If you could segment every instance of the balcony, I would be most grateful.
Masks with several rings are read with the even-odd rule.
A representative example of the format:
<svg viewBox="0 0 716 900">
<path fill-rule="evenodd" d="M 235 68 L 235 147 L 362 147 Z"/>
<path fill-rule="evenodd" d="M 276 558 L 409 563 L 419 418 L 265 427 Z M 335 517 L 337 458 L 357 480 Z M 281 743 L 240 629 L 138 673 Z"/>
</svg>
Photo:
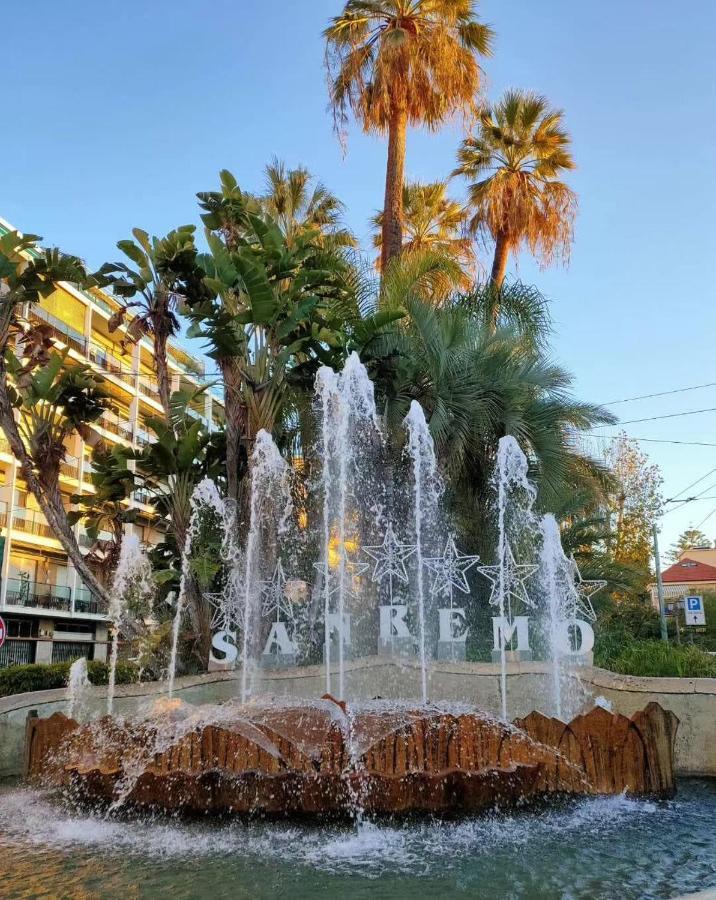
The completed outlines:
<svg viewBox="0 0 716 900">
<path fill-rule="evenodd" d="M 74 606 L 75 613 L 80 614 L 103 615 L 107 612 L 105 605 L 95 599 L 87 588 L 81 587 L 76 589 L 75 593 Z"/>
<path fill-rule="evenodd" d="M 132 372 L 132 367 L 115 356 L 105 348 L 93 342 L 89 342 L 87 356 L 93 363 L 131 387 L 134 387 L 135 381 L 135 377 Z"/>
<path fill-rule="evenodd" d="M 152 380 L 144 376 L 140 376 L 138 383 L 139 391 L 146 396 L 158 402 L 160 398 L 158 387 Z"/>
<path fill-rule="evenodd" d="M 21 578 L 8 578 L 7 582 L 6 601 L 7 605 L 35 608 L 56 611 L 70 612 L 72 607 L 70 587 L 40 583 Z"/>
<path fill-rule="evenodd" d="M 46 538 L 55 539 L 55 534 L 44 517 L 41 512 L 21 507 L 15 507 L 13 510 L 13 517 L 12 526 L 13 530 L 17 530 L 40 537 Z"/>
<path fill-rule="evenodd" d="M 77 480 L 79 479 L 79 459 L 73 456 L 67 456 L 60 464 L 60 472 L 63 476 Z"/>
<path fill-rule="evenodd" d="M 105 430 L 110 432 L 127 441 L 131 442 L 132 438 L 132 426 L 128 421 L 120 419 L 118 416 L 104 412 L 97 421 L 97 425 Z"/>
<path fill-rule="evenodd" d="M 138 445 L 142 447 L 148 446 L 156 441 L 155 436 L 140 428 L 137 428 L 134 435 L 135 440 Z"/>
<path fill-rule="evenodd" d="M 150 492 L 144 489 L 138 489 L 133 492 L 132 496 L 135 501 L 146 505 L 151 503 L 152 496 Z"/>
<path fill-rule="evenodd" d="M 34 305 L 31 309 L 29 316 L 31 322 L 39 323 L 48 328 L 52 336 L 67 346 L 75 350 L 83 356 L 87 356 L 88 343 L 87 339 L 81 333 L 76 331 L 38 305 Z"/>
</svg>

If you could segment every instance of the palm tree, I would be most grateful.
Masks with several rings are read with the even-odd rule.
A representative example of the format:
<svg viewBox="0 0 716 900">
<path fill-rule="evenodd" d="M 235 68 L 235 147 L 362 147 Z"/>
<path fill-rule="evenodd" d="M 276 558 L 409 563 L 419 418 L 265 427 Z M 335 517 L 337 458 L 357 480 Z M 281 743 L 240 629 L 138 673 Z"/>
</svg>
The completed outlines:
<svg viewBox="0 0 716 900">
<path fill-rule="evenodd" d="M 345 208 L 343 203 L 320 182 L 315 183 L 309 171 L 304 166 L 288 169 L 283 161 L 274 158 L 265 168 L 265 191 L 257 198 L 264 213 L 276 221 L 288 243 L 292 243 L 297 232 L 307 229 L 317 230 L 317 242 L 332 247 L 357 247 L 357 242 L 354 235 L 341 224 Z"/>
<path fill-rule="evenodd" d="M 187 292 L 187 309 L 193 324 L 190 335 L 208 339 L 208 355 L 217 360 L 224 379 L 225 397 L 228 492 L 231 499 L 239 499 L 241 475 L 258 429 L 273 431 L 281 421 L 284 405 L 293 383 L 309 387 L 319 365 L 334 362 L 343 351 L 343 323 L 355 311 L 350 288 L 351 267 L 318 230 L 319 219 L 328 225 L 337 209 L 333 201 L 322 207 L 301 200 L 301 190 L 295 190 L 289 202 L 282 201 L 279 189 L 270 201 L 278 220 L 254 198 L 241 190 L 232 174 L 221 172 L 221 190 L 198 194 L 210 253 L 198 255 L 197 262 L 204 275 L 203 282 Z M 285 188 L 292 179 L 286 170 L 275 183 Z M 310 213 L 314 223 L 300 226 L 299 215 L 306 222 Z M 293 178 L 295 188 L 302 178 Z"/>
<path fill-rule="evenodd" d="M 414 253 L 428 250 L 442 254 L 457 261 L 464 272 L 463 288 L 472 281 L 475 263 L 472 240 L 464 234 L 466 215 L 464 207 L 458 202 L 449 198 L 446 193 L 447 187 L 445 182 L 437 181 L 432 183 L 410 182 L 403 186 L 404 235 L 402 253 Z M 378 250 L 382 250 L 384 214 L 380 212 L 373 217 L 372 224 L 374 231 L 373 243 Z"/>
<path fill-rule="evenodd" d="M 175 307 L 181 298 L 180 287 L 181 278 L 196 256 L 194 241 L 194 226 L 179 226 L 164 238 L 150 237 L 148 233 L 138 228 L 132 230 L 134 240 L 121 240 L 117 245 L 134 266 L 121 262 L 104 264 L 97 274 L 99 281 L 112 286 L 115 295 L 125 299 L 125 304 L 109 321 L 110 331 L 122 325 L 130 310 L 136 310 L 127 327 L 127 337 L 132 341 L 139 341 L 145 335 L 151 335 L 154 343 L 154 360 L 160 398 L 167 420 L 170 415 L 171 382 L 168 368 L 167 351 L 169 339 L 180 329 Z"/>
<path fill-rule="evenodd" d="M 468 200 L 474 211 L 470 224 L 472 233 L 490 237 L 495 243 L 491 280 L 499 288 L 503 283 L 510 253 L 518 252 L 524 243 L 543 265 L 548 265 L 557 257 L 567 258 L 573 237 L 573 224 L 577 207 L 577 196 L 559 177 L 575 168 L 570 149 L 571 140 L 563 125 L 562 111 L 551 108 L 544 97 L 528 92 L 511 90 L 495 105 L 482 111 L 477 134 L 464 140 L 458 152 L 458 166 L 453 173 L 469 179 Z"/>
<path fill-rule="evenodd" d="M 89 567 L 80 549 L 64 506 L 59 486 L 59 467 L 64 458 L 66 438 L 72 433 L 89 440 L 89 424 L 101 414 L 104 400 L 97 377 L 85 366 L 68 364 L 66 356 L 53 350 L 53 341 L 41 326 L 33 327 L 23 321 L 22 310 L 53 292 L 57 281 L 67 281 L 86 288 L 95 285 L 79 258 L 61 253 L 57 248 L 41 250 L 37 247 L 38 237 L 11 231 L 0 238 L 0 423 L 25 482 L 37 501 L 49 525 L 92 595 L 106 606 L 109 596 Z M 19 358 L 10 347 L 14 338 L 21 351 Z"/>
<path fill-rule="evenodd" d="M 571 377 L 547 358 L 536 340 L 526 340 L 523 334 L 508 327 L 493 333 L 467 305 L 451 304 L 434 307 L 408 281 L 418 287 L 428 273 L 427 267 L 418 279 L 415 264 L 403 259 L 389 271 L 381 298 L 381 309 L 398 303 L 407 314 L 361 354 L 372 373 L 383 404 L 386 421 L 400 432 L 400 425 L 413 399 L 423 405 L 443 471 L 447 474 L 452 496 L 469 533 L 485 521 L 490 482 L 498 440 L 507 433 L 516 437 L 528 457 L 543 508 L 552 508 L 554 498 L 581 487 L 596 490 L 604 478 L 604 465 L 582 452 L 574 435 L 614 419 L 609 412 L 597 406 L 577 401 L 570 394 Z M 429 257 L 421 257 L 423 267 Z"/>
<path fill-rule="evenodd" d="M 381 258 L 383 272 L 391 259 L 401 253 L 403 241 L 403 187 L 407 126 L 423 125 L 436 130 L 455 110 L 471 111 L 481 82 L 481 70 L 476 57 L 490 55 L 493 31 L 476 19 L 476 0 L 347 0 L 342 13 L 333 19 L 325 31 L 331 102 L 338 122 L 345 122 L 349 108 L 360 122 L 365 132 L 388 134 L 388 149 Z"/>
</svg>

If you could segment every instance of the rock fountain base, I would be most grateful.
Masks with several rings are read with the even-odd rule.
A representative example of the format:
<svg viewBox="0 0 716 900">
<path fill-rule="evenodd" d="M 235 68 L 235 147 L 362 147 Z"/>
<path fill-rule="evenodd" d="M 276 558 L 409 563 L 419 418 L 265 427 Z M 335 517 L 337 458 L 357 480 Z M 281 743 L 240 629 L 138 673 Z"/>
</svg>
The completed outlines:
<svg viewBox="0 0 716 900">
<path fill-rule="evenodd" d="M 619 794 L 668 796 L 674 793 L 673 750 L 678 718 L 653 703 L 629 718 L 597 708 L 567 724 L 535 713 L 510 725 L 475 711 L 374 702 L 346 712 L 344 705 L 327 698 L 317 702 L 289 705 L 226 705 L 208 708 L 184 706 L 180 701 L 166 701 L 143 721 L 131 722 L 108 717 L 84 726 L 58 713 L 47 719 L 27 719 L 26 774 L 31 781 L 70 788 L 80 800 L 191 814 L 245 814 L 275 816 L 347 815 L 359 808 L 370 814 L 426 813 L 448 815 L 523 804 L 550 795 Z"/>
</svg>

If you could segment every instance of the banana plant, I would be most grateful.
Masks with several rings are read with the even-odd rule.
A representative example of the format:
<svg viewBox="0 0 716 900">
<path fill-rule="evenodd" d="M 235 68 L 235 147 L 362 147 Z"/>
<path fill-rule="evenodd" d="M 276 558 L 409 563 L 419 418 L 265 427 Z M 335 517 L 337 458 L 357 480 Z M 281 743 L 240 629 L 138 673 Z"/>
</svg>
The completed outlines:
<svg viewBox="0 0 716 900">
<path fill-rule="evenodd" d="M 179 331 L 179 320 L 176 313 L 181 296 L 181 274 L 191 270 L 196 253 L 194 242 L 194 225 L 181 226 L 162 238 L 150 237 L 148 233 L 136 227 L 132 231 L 134 240 L 120 240 L 117 245 L 130 262 L 105 263 L 96 275 L 99 282 L 112 288 L 114 295 L 122 299 L 124 304 L 109 320 L 109 330 L 114 331 L 127 322 L 126 337 L 129 342 L 136 342 L 146 335 L 153 337 L 155 365 L 160 398 L 165 414 L 169 415 L 171 384 L 167 359 L 168 340 Z"/>
<path fill-rule="evenodd" d="M 26 307 L 53 293 L 57 282 L 68 281 L 84 289 L 97 285 L 78 257 L 64 254 L 56 248 L 43 249 L 38 246 L 39 237 L 12 231 L 0 237 L 0 424 L 18 464 L 23 478 L 56 536 L 86 586 L 98 601 L 107 605 L 108 595 L 88 565 L 80 549 L 63 504 L 59 484 L 59 467 L 64 455 L 64 438 L 74 431 L 80 433 L 102 410 L 101 390 L 93 375 L 83 366 L 67 366 L 67 356 L 53 352 L 53 343 L 46 329 L 32 327 L 22 316 Z M 19 341 L 23 349 L 22 359 L 11 351 L 11 341 Z"/>
</svg>

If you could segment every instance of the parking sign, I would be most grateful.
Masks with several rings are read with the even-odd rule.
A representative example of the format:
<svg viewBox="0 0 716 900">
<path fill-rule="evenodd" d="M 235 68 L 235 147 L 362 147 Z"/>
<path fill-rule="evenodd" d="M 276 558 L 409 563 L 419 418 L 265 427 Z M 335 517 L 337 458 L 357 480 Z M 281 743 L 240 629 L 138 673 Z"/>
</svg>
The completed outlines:
<svg viewBox="0 0 716 900">
<path fill-rule="evenodd" d="M 705 625 L 705 610 L 702 596 L 687 596 L 684 603 L 685 615 L 685 625 L 700 626 Z"/>
</svg>

